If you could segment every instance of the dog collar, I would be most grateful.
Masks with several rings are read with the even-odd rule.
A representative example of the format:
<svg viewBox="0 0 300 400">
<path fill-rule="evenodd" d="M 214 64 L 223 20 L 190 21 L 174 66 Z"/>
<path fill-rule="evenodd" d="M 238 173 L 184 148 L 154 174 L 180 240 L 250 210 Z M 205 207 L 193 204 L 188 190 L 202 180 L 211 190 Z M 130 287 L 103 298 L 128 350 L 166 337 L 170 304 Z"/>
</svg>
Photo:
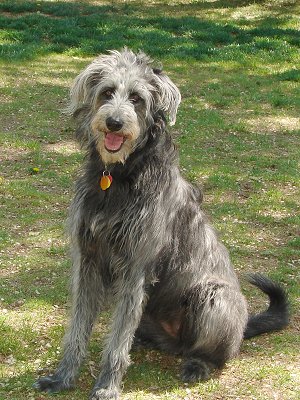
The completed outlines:
<svg viewBox="0 0 300 400">
<path fill-rule="evenodd" d="M 102 174 L 101 178 L 100 179 L 100 186 L 103 191 L 107 190 L 111 185 L 113 179 L 110 173 L 107 169 L 105 169 Z"/>
</svg>

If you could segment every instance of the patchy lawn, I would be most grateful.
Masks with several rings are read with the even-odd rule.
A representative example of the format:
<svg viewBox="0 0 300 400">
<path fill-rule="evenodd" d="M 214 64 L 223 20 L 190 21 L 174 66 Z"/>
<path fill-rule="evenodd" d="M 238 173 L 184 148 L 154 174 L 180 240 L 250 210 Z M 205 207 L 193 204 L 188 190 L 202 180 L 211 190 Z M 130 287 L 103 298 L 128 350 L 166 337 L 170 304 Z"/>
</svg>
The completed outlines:
<svg viewBox="0 0 300 400">
<path fill-rule="evenodd" d="M 142 49 L 161 62 L 181 91 L 183 99 L 173 132 L 179 147 L 182 172 L 190 180 L 203 186 L 205 195 L 203 205 L 230 251 L 235 268 L 241 276 L 246 272 L 260 271 L 281 282 L 289 292 L 292 314 L 290 326 L 283 332 L 258 337 L 244 343 L 239 357 L 229 363 L 221 374 L 217 373 L 208 382 L 191 385 L 183 385 L 178 378 L 179 359 L 154 351 L 140 351 L 132 354 L 133 362 L 125 378 L 122 400 L 154 399 L 201 400 L 211 399 L 268 400 L 295 400 L 300 398 L 299 329 L 300 199 L 299 178 L 300 134 L 299 5 L 297 1 L 272 0 L 258 2 L 241 0 L 191 1 L 31 1 L 3 0 L 0 6 L 0 91 L 1 113 L 0 138 L 0 265 L 0 398 L 6 400 L 42 400 L 50 397 L 36 392 L 30 388 L 37 376 L 53 370 L 60 356 L 60 346 L 68 311 L 68 280 L 70 269 L 65 222 L 74 184 L 83 156 L 73 138 L 73 124 L 62 112 L 67 104 L 69 86 L 76 75 L 97 53 L 127 45 L 135 50 Z M 75 391 L 57 395 L 57 399 L 86 399 L 98 370 L 98 362 L 108 321 L 107 314 L 101 316 L 91 342 L 89 354 Z M 247 284 L 242 283 L 251 310 L 257 310 L 266 306 L 266 299 Z"/>
</svg>

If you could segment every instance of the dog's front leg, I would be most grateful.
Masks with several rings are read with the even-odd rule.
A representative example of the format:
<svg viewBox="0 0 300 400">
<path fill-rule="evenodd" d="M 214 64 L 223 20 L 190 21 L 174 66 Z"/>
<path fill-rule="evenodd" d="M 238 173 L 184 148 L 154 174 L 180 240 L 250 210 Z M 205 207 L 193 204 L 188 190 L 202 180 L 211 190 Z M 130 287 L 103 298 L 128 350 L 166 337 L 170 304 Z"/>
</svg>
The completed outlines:
<svg viewBox="0 0 300 400">
<path fill-rule="evenodd" d="M 129 364 L 129 353 L 135 332 L 138 327 L 142 315 L 145 298 L 144 283 L 144 276 L 134 276 L 134 275 L 121 280 L 117 304 L 114 314 L 110 334 L 107 341 L 106 347 L 104 349 L 101 364 L 101 372 L 93 390 L 91 395 L 90 400 L 114 400 L 118 398 L 119 390 L 123 374 Z"/>
<path fill-rule="evenodd" d="M 78 373 L 81 364 L 86 352 L 88 340 L 89 339 L 93 324 L 103 300 L 105 290 L 103 286 L 102 281 L 92 257 L 88 257 L 77 252 L 74 261 L 74 278 L 72 284 L 73 288 L 73 307 L 69 330 L 65 336 L 64 341 L 64 350 L 63 357 L 56 371 L 53 375 L 39 378 L 34 387 L 42 391 L 53 393 L 72 388 Z"/>
</svg>

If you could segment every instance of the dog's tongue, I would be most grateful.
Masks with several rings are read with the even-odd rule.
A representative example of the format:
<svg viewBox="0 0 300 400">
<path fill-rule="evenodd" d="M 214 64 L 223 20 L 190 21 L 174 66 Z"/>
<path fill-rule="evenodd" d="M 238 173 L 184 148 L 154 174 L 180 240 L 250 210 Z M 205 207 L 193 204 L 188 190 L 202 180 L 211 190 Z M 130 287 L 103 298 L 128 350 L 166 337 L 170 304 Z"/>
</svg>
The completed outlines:
<svg viewBox="0 0 300 400">
<path fill-rule="evenodd" d="M 106 134 L 105 139 L 105 146 L 108 150 L 115 151 L 119 150 L 121 147 L 124 141 L 124 137 L 113 133 L 111 132 L 110 132 Z"/>
</svg>

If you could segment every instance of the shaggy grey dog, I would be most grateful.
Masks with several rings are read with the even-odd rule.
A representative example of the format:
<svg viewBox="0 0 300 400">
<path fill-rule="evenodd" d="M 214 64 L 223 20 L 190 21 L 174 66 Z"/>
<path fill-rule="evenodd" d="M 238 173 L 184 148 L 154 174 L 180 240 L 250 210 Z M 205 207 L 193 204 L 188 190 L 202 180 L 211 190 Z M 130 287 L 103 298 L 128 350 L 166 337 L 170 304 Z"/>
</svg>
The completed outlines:
<svg viewBox="0 0 300 400">
<path fill-rule="evenodd" d="M 226 361 L 237 354 L 243 338 L 269 331 L 282 329 L 287 323 L 288 317 L 286 294 L 280 287 L 261 275 L 251 275 L 250 281 L 270 297 L 270 308 L 261 314 L 249 317 L 245 298 L 241 293 L 237 277 L 231 266 L 228 254 L 200 208 L 201 192 L 181 177 L 178 166 L 176 149 L 170 135 L 165 129 L 167 116 L 173 125 L 181 97 L 178 89 L 160 69 L 153 68 L 151 60 L 145 55 L 125 49 L 120 52 L 115 51 L 97 58 L 77 77 L 72 88 L 70 110 L 77 122 L 77 137 L 86 149 L 86 159 L 83 172 L 77 183 L 75 197 L 70 210 L 70 229 L 73 259 L 73 311 L 69 330 L 64 341 L 64 355 L 54 375 L 40 378 L 34 386 L 42 391 L 55 392 L 73 387 L 86 351 L 89 337 L 97 315 L 108 304 L 114 304 L 112 324 L 102 355 L 100 375 L 91 394 L 91 400 L 117 399 L 123 375 L 129 363 L 129 354 L 132 344 L 150 346 L 181 355 L 183 359 L 182 379 L 187 382 L 206 380 L 213 369 L 223 367 Z"/>
</svg>

